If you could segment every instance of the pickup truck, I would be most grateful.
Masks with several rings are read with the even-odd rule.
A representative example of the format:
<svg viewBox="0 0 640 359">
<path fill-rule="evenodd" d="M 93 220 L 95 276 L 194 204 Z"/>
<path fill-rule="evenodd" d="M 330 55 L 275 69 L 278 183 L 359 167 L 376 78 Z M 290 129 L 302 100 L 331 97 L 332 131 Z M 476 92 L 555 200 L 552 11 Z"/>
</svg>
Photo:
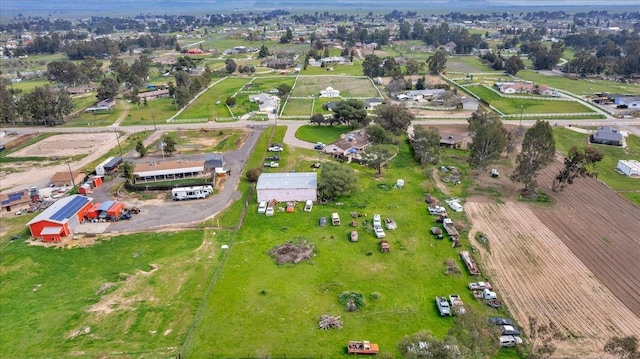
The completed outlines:
<svg viewBox="0 0 640 359">
<path fill-rule="evenodd" d="M 385 221 L 385 225 L 386 229 L 391 230 L 395 230 L 397 227 L 396 222 L 391 218 L 386 218 Z"/>
<path fill-rule="evenodd" d="M 447 316 L 451 316 L 452 314 L 450 305 L 446 298 L 442 296 L 436 296 L 436 302 L 439 312 L 442 317 Z"/>
<path fill-rule="evenodd" d="M 348 354 L 371 354 L 369 355 L 378 354 L 379 350 L 378 344 L 372 343 L 368 341 L 349 341 L 347 349 Z"/>
<path fill-rule="evenodd" d="M 455 294 L 453 294 L 449 296 L 449 301 L 453 310 L 453 313 L 457 315 L 460 314 L 465 314 L 466 312 L 464 308 L 464 304 L 459 295 Z"/>
<path fill-rule="evenodd" d="M 469 283 L 468 286 L 470 290 L 482 290 L 487 289 L 491 290 L 492 289 L 492 285 L 488 282 L 471 282 L 473 283 Z"/>
</svg>

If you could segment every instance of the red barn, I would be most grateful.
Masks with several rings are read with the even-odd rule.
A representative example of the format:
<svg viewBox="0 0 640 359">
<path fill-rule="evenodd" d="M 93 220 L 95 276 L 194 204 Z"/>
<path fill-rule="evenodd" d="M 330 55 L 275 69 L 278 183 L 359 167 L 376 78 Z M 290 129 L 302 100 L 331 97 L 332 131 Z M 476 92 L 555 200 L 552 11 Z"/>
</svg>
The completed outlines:
<svg viewBox="0 0 640 359">
<path fill-rule="evenodd" d="M 73 229 L 81 222 L 85 214 L 92 206 L 92 198 L 79 195 L 73 195 L 59 200 L 44 211 L 27 223 L 33 237 L 39 237 L 45 242 L 60 242 L 62 238 L 71 234 Z"/>
<path fill-rule="evenodd" d="M 120 217 L 123 211 L 124 207 L 124 203 L 120 202 L 114 202 L 114 203 L 107 211 L 107 215 L 115 217 L 116 219 Z"/>
</svg>

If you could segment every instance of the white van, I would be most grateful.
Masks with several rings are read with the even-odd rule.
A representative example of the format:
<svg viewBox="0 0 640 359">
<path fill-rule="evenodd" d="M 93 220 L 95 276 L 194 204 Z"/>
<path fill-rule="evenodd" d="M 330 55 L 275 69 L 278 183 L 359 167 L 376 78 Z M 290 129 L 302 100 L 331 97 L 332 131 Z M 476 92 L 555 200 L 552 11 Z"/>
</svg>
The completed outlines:
<svg viewBox="0 0 640 359">
<path fill-rule="evenodd" d="M 452 209 L 457 212 L 461 212 L 463 211 L 463 207 L 459 202 L 455 201 L 449 201 L 448 203 L 451 208 Z"/>
<path fill-rule="evenodd" d="M 312 209 L 313 205 L 313 201 L 311 200 L 307 200 L 305 204 L 304 211 L 306 212 L 310 212 Z"/>
<path fill-rule="evenodd" d="M 381 221 L 381 217 L 380 214 L 374 214 L 373 221 L 373 227 L 382 227 Z"/>
<path fill-rule="evenodd" d="M 500 336 L 499 339 L 500 347 L 512 347 L 516 345 L 517 344 L 522 344 L 522 339 L 518 336 L 506 335 L 508 336 Z"/>
<path fill-rule="evenodd" d="M 267 208 L 267 204 L 266 201 L 261 201 L 259 204 L 258 208 L 258 212 L 259 214 L 263 214 L 265 213 Z"/>
</svg>

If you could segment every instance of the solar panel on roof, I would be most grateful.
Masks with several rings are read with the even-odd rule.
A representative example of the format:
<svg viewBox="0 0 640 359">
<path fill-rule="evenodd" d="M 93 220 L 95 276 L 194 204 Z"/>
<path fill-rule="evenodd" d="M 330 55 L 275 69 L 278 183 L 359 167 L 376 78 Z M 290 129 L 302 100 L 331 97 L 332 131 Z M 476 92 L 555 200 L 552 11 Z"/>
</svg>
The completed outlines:
<svg viewBox="0 0 640 359">
<path fill-rule="evenodd" d="M 49 217 L 53 220 L 60 221 L 70 218 L 80 210 L 86 203 L 90 201 L 88 197 L 78 196 L 71 200 L 68 204 Z"/>
<path fill-rule="evenodd" d="M 12 202 L 8 199 L 1 202 L 2 207 L 3 206 L 8 204 Z"/>
<path fill-rule="evenodd" d="M 8 199 L 11 201 L 14 201 L 19 199 L 23 196 L 23 192 L 19 192 L 17 193 L 12 193 L 8 195 Z"/>
</svg>

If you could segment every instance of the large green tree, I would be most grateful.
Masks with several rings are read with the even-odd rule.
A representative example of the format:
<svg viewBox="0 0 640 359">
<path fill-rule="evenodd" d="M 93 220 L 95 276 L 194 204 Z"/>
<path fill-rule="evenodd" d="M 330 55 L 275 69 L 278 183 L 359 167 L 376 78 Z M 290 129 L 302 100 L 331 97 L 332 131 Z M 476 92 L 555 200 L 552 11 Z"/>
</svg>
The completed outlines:
<svg viewBox="0 0 640 359">
<path fill-rule="evenodd" d="M 395 135 L 405 134 L 407 129 L 415 118 L 413 114 L 405 107 L 401 105 L 384 105 L 377 107 L 375 112 L 377 116 L 376 121 L 381 126 Z"/>
<path fill-rule="evenodd" d="M 13 98 L 14 94 L 11 87 L 9 85 L 9 80 L 4 78 L 0 78 L 0 122 L 4 124 L 11 124 L 15 125 L 18 115 L 18 109 L 16 103 Z"/>
<path fill-rule="evenodd" d="M 469 134 L 473 137 L 473 141 L 469 147 L 470 153 L 468 161 L 471 167 L 478 168 L 485 168 L 489 161 L 499 157 L 506 147 L 508 142 L 505 129 L 501 120 L 495 113 L 479 110 L 474 112 L 469 120 Z"/>
<path fill-rule="evenodd" d="M 72 100 L 69 94 L 66 90 L 54 90 L 48 87 L 36 87 L 32 92 L 23 96 L 21 100 L 17 103 L 18 112 L 22 117 L 23 122 L 28 125 L 40 125 L 51 126 L 65 123 L 65 116 L 71 113 L 74 107 Z"/>
<path fill-rule="evenodd" d="M 260 49 L 258 54 L 258 58 L 264 58 L 270 56 L 270 53 L 267 47 L 263 44 Z"/>
<path fill-rule="evenodd" d="M 119 83 L 115 80 L 111 78 L 104 78 L 101 83 L 97 90 L 96 98 L 100 101 L 107 99 L 115 99 L 119 92 Z"/>
<path fill-rule="evenodd" d="M 358 126 L 363 126 L 367 124 L 368 120 L 367 113 L 362 102 L 358 100 L 354 99 L 349 99 L 347 100 L 341 101 L 335 106 L 333 110 L 336 121 L 340 123 L 344 123 L 349 125 L 353 129 Z"/>
<path fill-rule="evenodd" d="M 555 177 L 552 188 L 555 192 L 558 188 L 561 192 L 565 186 L 573 184 L 573 183 L 576 178 L 582 178 L 593 175 L 589 168 L 595 168 L 597 162 L 601 161 L 603 157 L 603 152 L 592 147 L 589 147 L 585 149 L 580 149 L 576 146 L 572 146 L 564 160 L 564 166 Z"/>
<path fill-rule="evenodd" d="M 522 60 L 521 60 L 520 56 L 516 55 L 515 55 L 511 57 L 504 63 L 504 70 L 509 74 L 514 76 L 521 70 L 525 68 L 525 66 Z"/>
<path fill-rule="evenodd" d="M 136 144 L 135 149 L 136 150 L 142 159 L 148 152 L 148 151 L 147 147 L 143 144 L 142 140 L 139 139 Z"/>
<path fill-rule="evenodd" d="M 376 169 L 377 173 L 380 174 L 382 173 L 382 167 L 385 165 L 394 157 L 398 150 L 396 146 L 387 144 L 382 144 L 380 145 L 375 145 L 369 146 L 361 153 L 363 165 L 364 164 L 369 167 Z"/>
<path fill-rule="evenodd" d="M 376 144 L 390 144 L 393 140 L 393 134 L 378 124 L 374 124 L 367 126 L 365 130 L 368 136 L 371 143 Z"/>
<path fill-rule="evenodd" d="M 447 58 L 447 54 L 446 50 L 442 49 L 438 49 L 434 54 L 427 59 L 427 64 L 430 73 L 436 75 L 442 72 L 446 68 Z"/>
<path fill-rule="evenodd" d="M 347 196 L 358 189 L 358 176 L 353 169 L 344 165 L 332 162 L 328 162 L 323 165 L 318 180 L 318 190 L 322 198 L 333 200 L 338 197 Z"/>
<path fill-rule="evenodd" d="M 414 127 L 414 133 L 411 139 L 411 145 L 414 152 L 414 156 L 422 165 L 438 163 L 441 148 L 440 145 L 440 135 L 438 129 L 434 127 L 427 129 L 421 126 Z"/>
<path fill-rule="evenodd" d="M 499 344 L 497 339 L 500 335 L 500 331 L 499 327 L 490 323 L 485 316 L 477 312 L 473 306 L 465 306 L 466 312 L 464 315 L 459 315 L 454 318 L 451 328 L 449 330 L 448 335 L 455 338 L 461 350 L 465 350 L 464 358 L 480 358 L 485 359 L 494 358 L 498 352 L 499 348 Z"/>
<path fill-rule="evenodd" d="M 517 166 L 514 172 L 511 176 L 511 180 L 515 182 L 523 183 L 525 187 L 523 190 L 529 194 L 535 191 L 537 186 L 536 178 L 540 171 L 554 160 L 555 152 L 555 145 L 552 128 L 547 121 L 538 120 L 535 125 L 527 130 L 522 145 L 522 149 L 516 158 Z"/>
<path fill-rule="evenodd" d="M 372 78 L 375 77 L 379 77 L 384 75 L 384 70 L 382 67 L 382 59 L 375 55 L 366 55 L 364 61 L 362 62 L 362 66 L 364 75 Z"/>
<path fill-rule="evenodd" d="M 166 154 L 170 156 L 172 153 L 176 151 L 176 145 L 177 143 L 173 136 L 167 134 L 162 138 L 162 142 L 163 144 L 162 149 L 165 153 Z"/>
</svg>

